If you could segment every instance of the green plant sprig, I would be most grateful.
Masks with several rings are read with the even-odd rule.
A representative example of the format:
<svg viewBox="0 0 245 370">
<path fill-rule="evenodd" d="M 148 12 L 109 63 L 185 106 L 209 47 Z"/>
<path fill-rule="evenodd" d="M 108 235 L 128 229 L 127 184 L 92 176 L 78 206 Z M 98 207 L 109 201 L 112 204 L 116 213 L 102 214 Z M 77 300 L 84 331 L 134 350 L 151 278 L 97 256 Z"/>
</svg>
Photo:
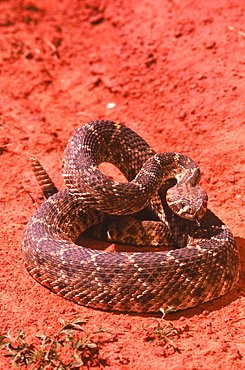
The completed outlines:
<svg viewBox="0 0 245 370">
<path fill-rule="evenodd" d="M 5 351 L 4 356 L 11 358 L 11 363 L 13 368 L 21 369 L 40 370 L 76 370 L 85 365 L 97 363 L 99 362 L 98 353 L 99 351 L 98 344 L 94 342 L 91 338 L 92 335 L 99 332 L 110 333 L 109 331 L 100 328 L 92 333 L 88 333 L 83 326 L 87 323 L 88 319 L 82 319 L 78 317 L 68 323 L 66 323 L 61 319 L 62 328 L 52 337 L 44 333 L 36 335 L 41 344 L 38 347 L 33 344 L 29 344 L 26 340 L 23 330 L 20 330 L 14 339 L 11 335 L 9 331 L 7 335 L 0 335 L 0 350 Z M 70 360 L 67 364 L 63 359 L 67 353 L 67 349 L 70 356 Z M 83 332 L 83 335 L 77 335 L 77 332 Z"/>
<path fill-rule="evenodd" d="M 146 335 L 145 340 L 148 341 L 152 342 L 156 339 L 163 344 L 167 343 L 173 347 L 175 351 L 179 352 L 179 351 L 178 347 L 174 344 L 174 339 L 178 338 L 180 333 L 178 329 L 176 328 L 172 322 L 163 323 L 163 320 L 167 314 L 173 311 L 174 311 L 174 307 L 169 307 L 166 311 L 163 309 L 159 309 L 162 313 L 162 318 L 158 319 L 153 318 L 152 321 L 156 322 L 156 326 L 152 328 L 147 329 L 143 324 L 142 328 L 145 332 L 146 330 Z"/>
</svg>

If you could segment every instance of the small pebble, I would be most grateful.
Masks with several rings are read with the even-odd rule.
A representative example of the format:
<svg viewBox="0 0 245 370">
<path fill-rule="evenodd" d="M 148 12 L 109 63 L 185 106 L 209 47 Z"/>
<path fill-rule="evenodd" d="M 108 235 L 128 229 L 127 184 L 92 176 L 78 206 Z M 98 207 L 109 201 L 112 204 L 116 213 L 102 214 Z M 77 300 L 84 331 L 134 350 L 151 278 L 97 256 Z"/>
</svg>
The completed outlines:
<svg viewBox="0 0 245 370">
<path fill-rule="evenodd" d="M 205 48 L 208 49 L 212 49 L 216 46 L 216 42 L 214 41 L 209 41 L 211 42 L 206 42 L 205 44 Z"/>
<path fill-rule="evenodd" d="M 117 105 L 113 102 L 111 102 L 107 104 L 107 109 L 112 109 Z"/>
<path fill-rule="evenodd" d="M 203 312 L 202 310 L 202 314 L 206 316 L 210 313 L 208 310 L 204 310 Z"/>
<path fill-rule="evenodd" d="M 178 118 L 181 120 L 184 120 L 185 119 L 187 115 L 186 111 L 182 110 L 179 114 Z"/>
</svg>

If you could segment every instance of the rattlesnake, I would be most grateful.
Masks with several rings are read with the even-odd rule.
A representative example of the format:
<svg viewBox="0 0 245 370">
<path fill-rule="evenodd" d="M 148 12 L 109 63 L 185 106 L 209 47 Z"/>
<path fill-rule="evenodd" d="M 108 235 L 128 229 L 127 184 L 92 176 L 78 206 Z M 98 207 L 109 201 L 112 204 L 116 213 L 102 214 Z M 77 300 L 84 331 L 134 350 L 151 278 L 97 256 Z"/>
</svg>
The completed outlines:
<svg viewBox="0 0 245 370">
<path fill-rule="evenodd" d="M 170 308 L 177 310 L 195 306 L 221 296 L 231 290 L 237 282 L 239 274 L 239 257 L 233 236 L 225 224 L 206 208 L 207 199 L 206 194 L 197 184 L 201 173 L 196 163 L 186 156 L 176 153 L 166 153 L 158 154 L 137 134 L 125 126 L 114 122 L 101 120 L 89 122 L 81 127 L 70 139 L 66 148 L 63 163 L 63 177 L 68 188 L 57 193 L 49 182 L 38 178 L 47 197 L 54 192 L 38 209 L 28 224 L 24 235 L 22 247 L 25 265 L 32 276 L 42 284 L 61 296 L 82 305 L 108 310 L 147 312 Z M 166 235 L 162 238 L 171 249 L 151 252 L 115 252 L 91 249 L 74 243 L 80 233 L 103 221 L 115 218 L 119 220 L 132 215 L 140 219 L 146 214 L 151 222 L 161 221 Z M 128 183 L 120 183 L 112 180 L 100 172 L 98 165 L 104 161 L 109 161 L 118 167 L 128 180 Z M 104 233 L 111 239 L 112 232 Z M 39 165 L 33 160 L 34 167 Z"/>
</svg>

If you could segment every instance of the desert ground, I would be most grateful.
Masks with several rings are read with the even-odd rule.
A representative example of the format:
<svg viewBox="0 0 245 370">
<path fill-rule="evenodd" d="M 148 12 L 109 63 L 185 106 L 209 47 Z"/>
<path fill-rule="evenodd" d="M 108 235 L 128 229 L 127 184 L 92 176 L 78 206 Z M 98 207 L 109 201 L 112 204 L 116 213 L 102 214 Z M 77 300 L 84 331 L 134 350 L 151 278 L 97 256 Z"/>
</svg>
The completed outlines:
<svg viewBox="0 0 245 370">
<path fill-rule="evenodd" d="M 245 370 L 245 286 L 244 282 L 245 236 L 244 178 L 245 166 L 245 92 L 244 88 L 245 70 L 245 4 L 240 0 L 134 0 L 52 0 L 2 0 L 0 4 L 0 164 L 0 218 L 1 222 L 0 243 L 1 274 L 0 279 L 0 336 L 9 332 L 15 337 L 21 328 L 30 343 L 37 343 L 36 333 L 44 332 L 52 336 L 60 327 L 60 319 L 69 322 L 77 317 L 87 319 L 86 330 L 91 333 L 100 327 L 112 334 L 100 333 L 91 337 L 98 346 L 98 351 L 92 359 L 88 357 L 80 368 L 123 370 L 149 369 L 186 370 Z M 61 162 L 68 139 L 84 123 L 96 119 L 118 121 L 136 131 L 158 152 L 178 152 L 189 156 L 197 162 L 202 172 L 200 184 L 209 195 L 209 208 L 228 225 L 235 237 L 241 258 L 240 281 L 231 292 L 216 300 L 197 307 L 169 314 L 161 321 L 161 314 L 138 314 L 107 312 L 81 306 L 57 296 L 35 281 L 28 273 L 23 264 L 21 244 L 26 224 L 44 199 L 30 168 L 29 158 L 32 154 L 39 158 L 59 189 L 65 188 L 61 174 Z M 171 322 L 178 333 L 171 340 L 155 336 L 158 323 L 163 327 Z M 9 358 L 5 357 L 6 351 L 0 350 L 0 368 L 4 370 L 12 369 Z M 33 364 L 22 369 L 37 369 Z"/>
</svg>

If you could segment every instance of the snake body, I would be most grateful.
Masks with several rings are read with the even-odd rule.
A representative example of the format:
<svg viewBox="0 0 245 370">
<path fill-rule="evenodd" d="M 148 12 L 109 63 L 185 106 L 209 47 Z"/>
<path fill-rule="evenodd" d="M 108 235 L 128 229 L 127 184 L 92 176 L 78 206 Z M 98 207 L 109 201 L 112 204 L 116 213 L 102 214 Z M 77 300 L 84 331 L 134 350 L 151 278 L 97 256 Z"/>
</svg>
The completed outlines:
<svg viewBox="0 0 245 370">
<path fill-rule="evenodd" d="M 197 184 L 201 173 L 196 163 L 186 156 L 176 153 L 164 153 L 158 154 L 137 134 L 125 126 L 111 121 L 92 121 L 83 126 L 72 136 L 67 145 L 63 162 L 63 177 L 68 188 L 49 197 L 38 209 L 28 224 L 24 235 L 22 247 L 25 264 L 30 274 L 39 282 L 61 296 L 82 305 L 108 310 L 147 312 L 172 307 L 176 310 L 195 306 L 224 295 L 234 287 L 239 277 L 239 257 L 233 235 L 222 221 L 206 208 L 207 199 L 206 194 Z M 164 241 L 174 249 L 151 252 L 113 252 L 90 249 L 75 243 L 79 235 L 94 225 L 115 218 L 119 220 L 126 215 L 133 215 L 140 219 L 144 213 L 149 215 L 149 222 L 161 222 L 165 233 Z M 106 160 L 117 166 L 127 178 L 128 183 L 114 182 L 99 170 L 98 165 Z M 129 229 L 132 233 L 134 229 L 131 225 L 125 232 Z"/>
</svg>

